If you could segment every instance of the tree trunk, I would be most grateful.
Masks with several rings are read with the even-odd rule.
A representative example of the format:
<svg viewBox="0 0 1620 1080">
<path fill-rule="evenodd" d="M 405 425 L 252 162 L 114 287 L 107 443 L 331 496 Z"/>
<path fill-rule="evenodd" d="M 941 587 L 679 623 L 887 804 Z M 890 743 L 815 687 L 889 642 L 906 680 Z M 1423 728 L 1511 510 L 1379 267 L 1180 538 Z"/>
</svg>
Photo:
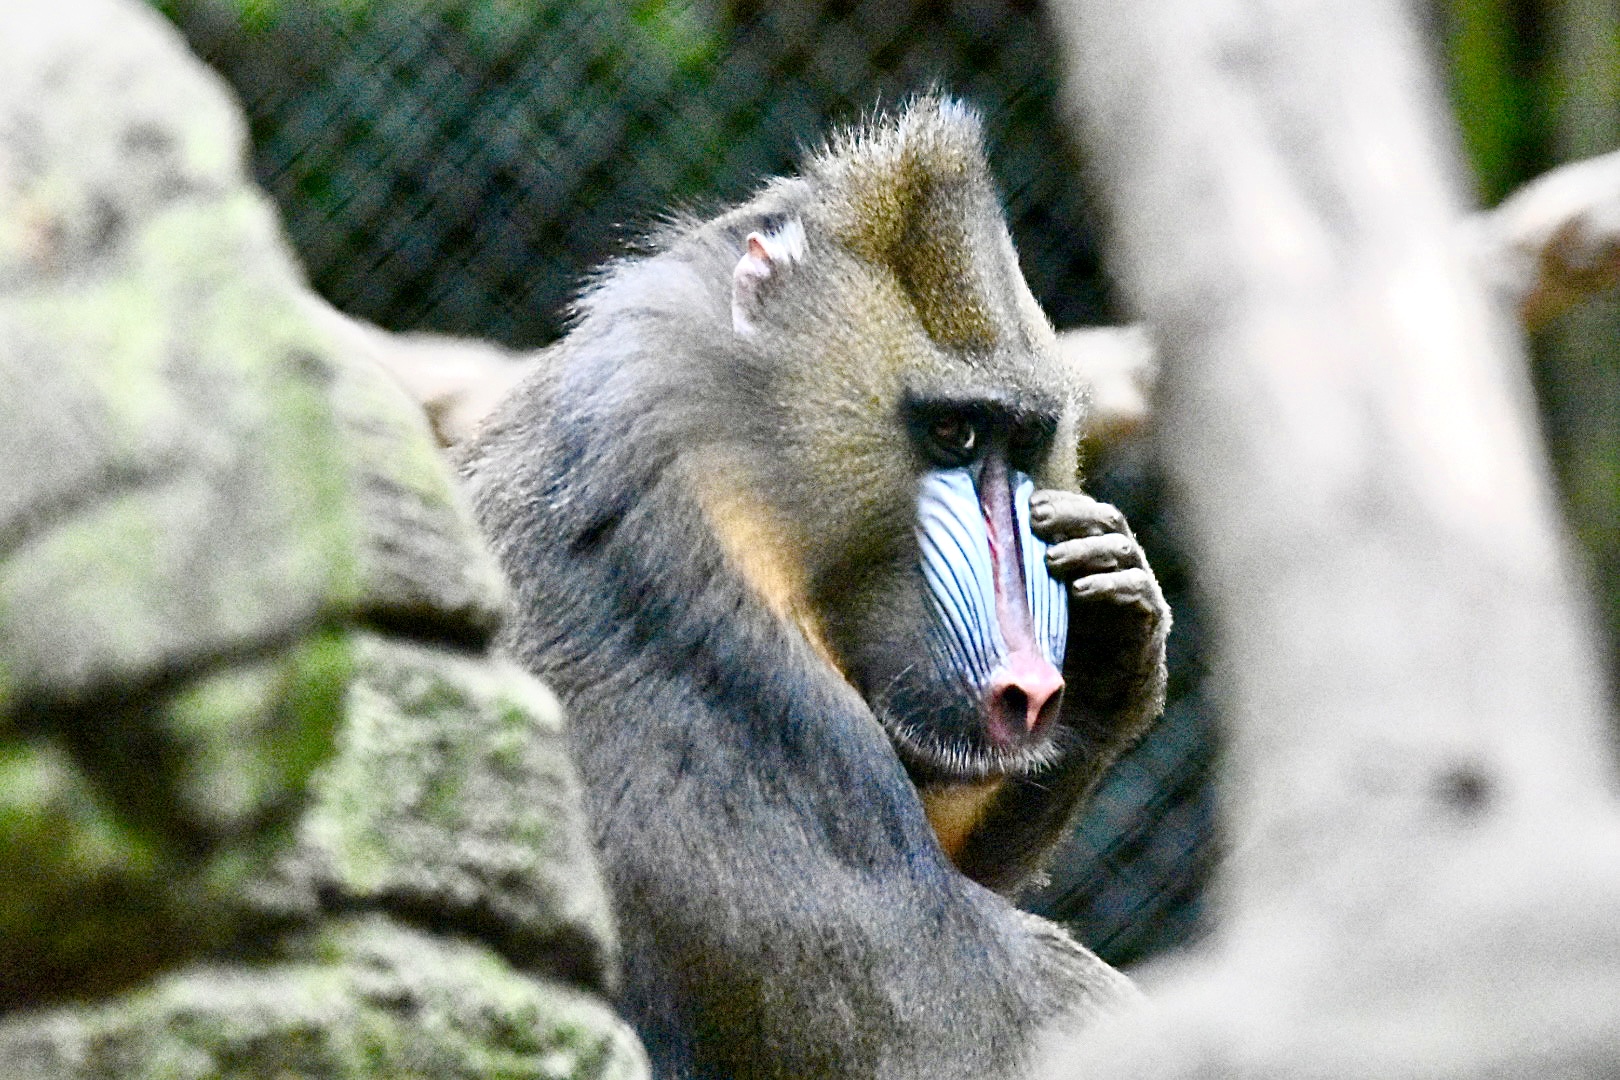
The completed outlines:
<svg viewBox="0 0 1620 1080">
<path fill-rule="evenodd" d="M 1070 50 L 1073 98 L 1112 231 L 1113 264 L 1127 298 L 1164 350 L 1156 432 L 1184 504 L 1195 564 L 1213 616 L 1227 720 L 1221 790 L 1233 851 L 1218 880 L 1218 928 L 1208 947 L 1149 976 L 1159 1016 L 1099 1035 L 1078 1067 L 1082 1076 L 1524 1077 L 1610 1075 L 1620 1057 L 1620 837 L 1592 617 L 1554 509 L 1519 340 L 1509 313 L 1495 307 L 1466 259 L 1453 142 L 1403 6 L 1378 0 L 1081 0 L 1051 9 Z"/>
</svg>

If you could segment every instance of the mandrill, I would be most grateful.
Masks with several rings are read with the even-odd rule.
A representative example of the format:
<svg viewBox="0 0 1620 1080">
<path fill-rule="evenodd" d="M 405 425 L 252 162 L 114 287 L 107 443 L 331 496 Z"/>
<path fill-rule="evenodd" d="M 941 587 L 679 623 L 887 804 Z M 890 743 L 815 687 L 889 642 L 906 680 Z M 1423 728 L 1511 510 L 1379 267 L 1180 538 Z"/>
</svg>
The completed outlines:
<svg viewBox="0 0 1620 1080">
<path fill-rule="evenodd" d="M 573 328 L 491 418 L 464 462 L 477 514 L 505 569 L 515 600 L 504 646 L 564 701 L 601 861 L 615 901 L 627 957 L 620 1005 L 643 1039 L 660 1078 L 1022 1078 L 1092 1016 L 1135 1000 L 1130 984 L 1053 925 L 1019 910 L 1003 896 L 1033 875 L 1101 771 L 1160 711 L 1169 613 L 1140 547 L 1116 510 L 1077 492 L 1077 430 L 1085 397 L 1055 358 L 1053 333 L 1020 274 L 970 110 L 931 96 L 835 140 L 744 204 L 709 220 L 678 220 L 653 237 L 646 252 L 606 268 L 577 305 Z"/>
</svg>

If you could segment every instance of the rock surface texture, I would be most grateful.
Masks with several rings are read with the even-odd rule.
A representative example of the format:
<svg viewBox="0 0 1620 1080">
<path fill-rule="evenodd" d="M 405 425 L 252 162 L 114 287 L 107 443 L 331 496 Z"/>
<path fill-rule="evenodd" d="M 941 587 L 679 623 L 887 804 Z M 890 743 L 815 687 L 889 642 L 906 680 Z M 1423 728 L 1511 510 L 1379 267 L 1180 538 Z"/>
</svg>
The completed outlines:
<svg viewBox="0 0 1620 1080">
<path fill-rule="evenodd" d="M 0 0 L 0 324 L 0 1060 L 19 1077 L 642 1077 L 646 1066 L 633 1038 L 596 994 L 611 987 L 616 948 L 605 897 L 588 849 L 556 704 L 543 687 L 487 650 L 503 604 L 499 577 L 462 512 L 422 416 L 379 369 L 335 346 L 308 317 L 307 292 L 266 201 L 243 174 L 244 124 L 226 92 L 159 18 L 134 0 Z"/>
</svg>

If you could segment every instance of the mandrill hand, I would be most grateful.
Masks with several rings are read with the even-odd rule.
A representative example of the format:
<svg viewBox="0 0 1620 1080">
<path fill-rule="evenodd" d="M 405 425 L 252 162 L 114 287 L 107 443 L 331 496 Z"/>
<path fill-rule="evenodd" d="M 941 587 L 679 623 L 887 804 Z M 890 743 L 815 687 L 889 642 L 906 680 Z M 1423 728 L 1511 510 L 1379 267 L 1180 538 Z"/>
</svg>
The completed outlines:
<svg viewBox="0 0 1620 1080">
<path fill-rule="evenodd" d="M 1142 549 L 1119 510 L 1081 493 L 1042 489 L 1030 498 L 1030 520 L 1033 533 L 1050 545 L 1045 561 L 1052 576 L 1069 584 L 1070 623 L 1064 668 L 1070 714 L 1077 706 L 1086 721 L 1130 728 L 1155 716 L 1163 704 L 1165 644 L 1171 621 L 1170 611 Z M 1135 730 L 1119 731 L 1128 737 Z"/>
</svg>

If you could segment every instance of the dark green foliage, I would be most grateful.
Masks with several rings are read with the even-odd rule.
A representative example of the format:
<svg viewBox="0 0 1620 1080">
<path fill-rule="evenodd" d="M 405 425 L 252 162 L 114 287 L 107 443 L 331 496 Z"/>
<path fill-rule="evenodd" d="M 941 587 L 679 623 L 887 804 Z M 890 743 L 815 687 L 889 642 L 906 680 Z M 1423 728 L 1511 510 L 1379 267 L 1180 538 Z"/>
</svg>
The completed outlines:
<svg viewBox="0 0 1620 1080">
<path fill-rule="evenodd" d="M 637 3 L 491 0 L 440 0 L 436 3 L 252 0 L 158 0 L 198 50 L 232 80 L 250 112 L 259 180 L 274 194 L 316 286 L 341 307 L 392 328 L 437 329 L 532 346 L 553 339 L 582 275 L 632 242 L 672 206 L 738 199 L 763 177 L 790 169 L 800 147 L 873 106 L 940 83 L 987 113 L 993 154 L 1031 286 L 1061 324 L 1096 321 L 1103 307 L 1084 210 L 1054 105 L 1056 83 L 1050 47 L 1033 3 L 757 5 L 643 0 Z"/>
<path fill-rule="evenodd" d="M 1461 135 L 1484 201 L 1492 205 L 1547 166 L 1548 130 L 1542 112 L 1540 75 L 1549 41 L 1541 31 L 1542 5 L 1534 0 L 1451 0 L 1444 34 L 1455 110 Z"/>
<path fill-rule="evenodd" d="M 1450 64 L 1451 90 L 1463 143 L 1485 202 L 1493 205 L 1517 186 L 1554 165 L 1620 148 L 1620 10 L 1607 0 L 1449 0 L 1441 6 L 1440 30 Z M 1535 338 L 1533 372 L 1547 434 L 1570 522 L 1588 561 L 1609 635 L 1611 677 L 1620 685 L 1620 306 L 1611 298 L 1565 314 Z"/>
</svg>

